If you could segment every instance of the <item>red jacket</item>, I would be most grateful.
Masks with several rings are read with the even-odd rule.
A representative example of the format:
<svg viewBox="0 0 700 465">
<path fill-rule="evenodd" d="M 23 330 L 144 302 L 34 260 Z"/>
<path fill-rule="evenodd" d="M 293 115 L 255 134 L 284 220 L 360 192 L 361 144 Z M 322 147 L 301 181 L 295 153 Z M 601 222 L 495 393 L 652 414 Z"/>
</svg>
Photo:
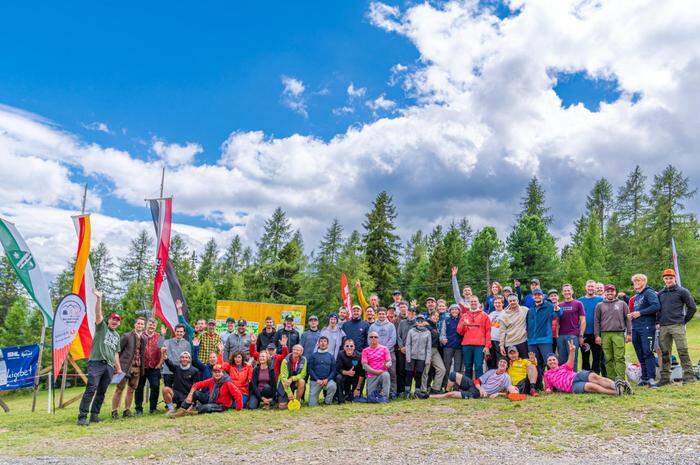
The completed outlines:
<svg viewBox="0 0 700 465">
<path fill-rule="evenodd" d="M 228 373 L 235 386 L 240 390 L 243 395 L 249 395 L 249 384 L 252 379 L 253 368 L 251 364 L 244 363 L 242 369 L 240 370 L 234 365 L 224 362 L 220 353 L 217 358 L 218 363 L 221 364 L 223 370 Z"/>
<path fill-rule="evenodd" d="M 487 314 L 482 311 L 474 312 L 471 311 L 463 313 L 457 327 L 458 334 L 462 335 L 462 340 L 461 345 L 470 345 L 491 347 L 491 323 Z"/>
<path fill-rule="evenodd" d="M 279 377 L 280 370 L 282 362 L 288 354 L 289 352 L 288 346 L 284 345 L 281 350 L 280 354 L 275 355 L 274 362 L 273 366 L 276 377 Z M 259 352 L 258 352 L 254 343 L 251 343 L 249 349 L 252 358 L 257 361 L 259 356 Z"/>
<path fill-rule="evenodd" d="M 243 406 L 243 398 L 240 390 L 230 381 L 224 381 L 219 389 L 219 391 L 215 403 L 221 405 L 227 409 L 231 408 L 234 401 L 236 405 L 235 410 L 242 410 Z M 214 378 L 210 378 L 193 384 L 193 390 L 207 389 L 212 390 L 214 386 L 215 382 Z"/>
</svg>

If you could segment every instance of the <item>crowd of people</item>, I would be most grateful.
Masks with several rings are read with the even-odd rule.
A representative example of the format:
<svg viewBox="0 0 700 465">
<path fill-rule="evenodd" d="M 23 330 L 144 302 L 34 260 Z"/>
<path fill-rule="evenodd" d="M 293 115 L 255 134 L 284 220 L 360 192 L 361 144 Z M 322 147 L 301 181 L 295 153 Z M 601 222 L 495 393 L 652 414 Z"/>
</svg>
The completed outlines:
<svg viewBox="0 0 700 465">
<path fill-rule="evenodd" d="M 143 414 L 145 386 L 149 386 L 148 413 L 157 414 L 160 395 L 170 417 L 225 411 L 231 409 L 299 409 L 304 402 L 310 407 L 349 402 L 385 403 L 395 399 L 490 398 L 504 396 L 513 401 L 555 392 L 618 395 L 633 394 L 632 384 L 626 379 L 625 343 L 632 343 L 641 368 L 638 386 L 654 388 L 670 384 L 671 352 L 674 343 L 682 366 L 684 384 L 695 381 L 684 328 L 697 309 L 691 293 L 677 284 L 674 270 L 663 271 L 664 288 L 658 293 L 648 286 L 645 274 L 632 276 L 633 294 L 629 297 L 611 285 L 588 280 L 583 297 L 574 298 L 575 289 L 570 284 L 544 292 L 538 279 L 531 279 L 526 294 L 516 280 L 513 287 L 493 283 L 483 302 L 469 287 L 459 288 L 456 268 L 451 269 L 455 303 L 449 306 L 445 300 L 429 297 L 421 307 L 416 301 L 407 302 L 398 289 L 386 308 L 374 294 L 366 302 L 360 282 L 355 283 L 360 305 L 331 314 L 322 329 L 316 316 L 308 316 L 308 328 L 300 334 L 289 316 L 278 329 L 270 316 L 256 335 L 249 332 L 246 320 L 229 318 L 225 332 L 218 334 L 215 320 L 198 320 L 193 328 L 183 316 L 181 302 L 177 302 L 179 321 L 170 339 L 155 319 L 136 318 L 133 330 L 118 336 L 121 316 L 113 312 L 105 320 L 101 306 L 101 292 L 96 290 L 95 334 L 87 369 L 88 382 L 79 409 L 78 425 L 97 423 L 109 383 L 117 382 L 111 405 L 111 418 L 123 417 Z M 658 382 L 656 370 L 659 362 L 661 367 Z"/>
</svg>

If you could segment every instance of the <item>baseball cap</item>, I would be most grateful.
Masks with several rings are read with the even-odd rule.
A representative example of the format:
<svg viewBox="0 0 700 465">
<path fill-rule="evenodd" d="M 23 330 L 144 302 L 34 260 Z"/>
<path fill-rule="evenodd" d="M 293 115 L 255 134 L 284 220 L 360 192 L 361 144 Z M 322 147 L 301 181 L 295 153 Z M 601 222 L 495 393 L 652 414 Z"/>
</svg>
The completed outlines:
<svg viewBox="0 0 700 465">
<path fill-rule="evenodd" d="M 425 321 L 425 317 L 422 313 L 418 313 L 420 314 L 416 315 L 416 321 Z"/>
<path fill-rule="evenodd" d="M 435 302 L 436 300 L 435 298 L 431 296 L 430 298 L 429 296 L 426 300 L 426 302 L 431 301 L 431 300 Z"/>
<path fill-rule="evenodd" d="M 394 290 L 392 294 L 393 295 L 402 295 L 401 291 L 399 290 Z"/>
<path fill-rule="evenodd" d="M 540 280 L 537 278 L 532 278 L 530 281 L 531 284 L 535 284 L 540 285 Z"/>
<path fill-rule="evenodd" d="M 616 291 L 616 287 L 612 284 L 606 284 L 604 288 L 605 291 L 610 291 L 608 290 Z"/>
<path fill-rule="evenodd" d="M 318 321 L 318 317 L 316 315 L 312 315 L 310 316 L 309 316 L 308 320 L 314 320 Z"/>
<path fill-rule="evenodd" d="M 209 319 L 207 322 L 208 325 L 216 325 L 216 320 L 214 319 Z"/>
<path fill-rule="evenodd" d="M 121 321 L 121 316 L 117 313 L 114 312 L 110 314 L 108 319 L 116 319 L 120 321 Z"/>
<path fill-rule="evenodd" d="M 547 294 L 549 295 L 553 294 L 557 294 L 558 296 L 558 292 L 557 289 L 550 289 Z"/>
<path fill-rule="evenodd" d="M 509 286 L 505 286 L 503 289 L 503 291 L 506 291 L 513 292 L 512 288 Z"/>
<path fill-rule="evenodd" d="M 294 317 L 292 315 L 288 315 L 285 317 L 285 321 L 292 321 L 292 322 L 294 321 Z"/>
<path fill-rule="evenodd" d="M 274 343 L 270 343 L 265 347 L 268 349 L 275 349 L 276 351 L 276 345 Z"/>
<path fill-rule="evenodd" d="M 247 323 L 245 319 L 239 319 L 237 323 L 238 326 L 247 326 Z"/>
<path fill-rule="evenodd" d="M 214 364 L 212 368 L 212 372 L 223 371 L 222 365 L 218 364 Z"/>
<path fill-rule="evenodd" d="M 335 318 L 338 319 L 338 314 L 334 312 L 329 315 L 329 321 L 331 318 Z"/>
<path fill-rule="evenodd" d="M 539 288 L 536 289 L 532 291 L 533 295 L 541 294 L 542 295 L 544 294 L 542 290 Z"/>
<path fill-rule="evenodd" d="M 234 323 L 236 322 L 235 318 L 231 317 L 229 317 L 226 319 L 226 323 L 228 324 L 230 323 Z"/>
<path fill-rule="evenodd" d="M 508 346 L 507 351 L 508 353 L 513 352 L 518 352 L 518 349 L 514 346 L 510 345 L 512 346 Z"/>
<path fill-rule="evenodd" d="M 665 269 L 662 274 L 662 277 L 671 276 L 671 277 L 675 277 L 676 275 L 674 270 L 672 269 Z"/>
</svg>

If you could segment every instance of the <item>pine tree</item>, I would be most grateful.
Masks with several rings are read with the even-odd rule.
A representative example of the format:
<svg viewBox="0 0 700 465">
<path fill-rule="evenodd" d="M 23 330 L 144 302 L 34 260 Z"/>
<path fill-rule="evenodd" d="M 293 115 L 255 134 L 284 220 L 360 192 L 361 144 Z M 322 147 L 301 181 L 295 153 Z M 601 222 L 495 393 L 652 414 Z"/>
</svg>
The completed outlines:
<svg viewBox="0 0 700 465">
<path fill-rule="evenodd" d="M 118 278 L 124 288 L 134 282 L 143 282 L 152 278 L 154 271 L 154 260 L 153 239 L 146 231 L 142 229 L 136 238 L 131 241 L 129 249 L 126 256 L 121 260 Z"/>
<path fill-rule="evenodd" d="M 28 321 L 29 307 L 26 299 L 23 297 L 15 300 L 8 309 L 3 325 L 0 329 L 0 346 L 8 346 L 21 345 L 27 343 L 29 339 L 29 325 Z"/>
<path fill-rule="evenodd" d="M 599 228 L 601 240 L 604 237 L 605 225 L 609 217 L 613 202 L 613 188 L 609 181 L 604 177 L 596 182 L 591 192 L 587 197 L 586 209 L 590 212 L 594 212 L 599 223 Z"/>
<path fill-rule="evenodd" d="M 391 198 L 384 190 L 374 200 L 371 211 L 366 214 L 366 220 L 363 224 L 365 231 L 363 238 L 365 246 L 365 255 L 369 270 L 375 284 L 375 289 L 382 301 L 388 302 L 390 298 L 390 293 L 397 283 L 399 274 L 398 261 L 400 245 L 399 238 L 394 232 L 395 228 L 396 211 Z"/>
<path fill-rule="evenodd" d="M 5 255 L 0 256 L 0 327 L 4 323 L 8 310 L 11 306 L 20 296 L 16 275 L 9 261 Z"/>
<path fill-rule="evenodd" d="M 291 233 L 291 228 L 285 212 L 279 207 L 277 207 L 270 218 L 266 222 L 264 228 L 264 232 L 260 240 L 257 244 L 258 250 L 257 263 L 262 265 L 274 263 L 279 259 L 279 255 L 283 247 L 287 244 L 290 239 Z"/>
<path fill-rule="evenodd" d="M 527 216 L 535 216 L 541 218 L 547 226 L 551 224 L 552 220 L 551 216 L 548 216 L 549 209 L 546 205 L 545 200 L 545 192 L 536 176 L 535 176 L 529 181 L 524 195 L 521 199 L 521 212 L 517 219 L 520 220 Z"/>
<path fill-rule="evenodd" d="M 571 284 L 575 293 L 582 294 L 585 288 L 585 282 L 590 278 L 584 261 L 579 248 L 573 247 L 566 255 L 563 260 L 562 266 L 563 270 L 563 283 Z"/>
<path fill-rule="evenodd" d="M 222 269 L 224 273 L 240 272 L 243 267 L 243 261 L 242 259 L 243 249 L 240 237 L 237 233 L 228 245 L 222 261 Z"/>
<path fill-rule="evenodd" d="M 305 259 L 302 246 L 303 242 L 299 232 L 280 250 L 277 263 L 275 265 L 272 280 L 271 298 L 280 303 L 298 303 L 298 296 L 303 278 Z"/>
<path fill-rule="evenodd" d="M 580 247 L 583 241 L 583 238 L 588 225 L 587 223 L 588 219 L 585 215 L 581 215 L 578 219 L 574 221 L 574 230 L 571 235 L 571 240 L 574 247 Z"/>
<path fill-rule="evenodd" d="M 510 266 L 515 279 L 525 280 L 537 277 L 542 281 L 543 289 L 548 285 L 557 285 L 559 277 L 559 259 L 555 239 L 548 230 L 542 218 L 537 216 L 524 216 L 515 226 L 507 240 L 507 249 L 511 258 Z"/>
<path fill-rule="evenodd" d="M 458 224 L 458 228 L 464 244 L 468 247 L 471 243 L 473 236 L 473 229 L 469 221 L 466 217 L 463 217 Z"/>
<path fill-rule="evenodd" d="M 502 284 L 508 280 L 510 273 L 507 257 L 505 253 L 505 246 L 498 236 L 495 228 L 491 226 L 487 226 L 477 233 L 467 253 L 466 262 L 464 268 L 467 278 L 466 282 L 470 283 L 475 294 L 488 293 L 490 284 L 495 281 L 499 281 Z"/>
<path fill-rule="evenodd" d="M 632 226 L 632 234 L 636 235 L 640 229 L 641 218 L 645 216 L 648 210 L 649 198 L 646 192 L 646 176 L 642 173 L 641 168 L 637 165 L 634 170 L 630 173 L 624 185 L 619 189 L 616 201 L 616 210 L 619 215 L 620 224 Z"/>
<path fill-rule="evenodd" d="M 95 287 L 103 292 L 106 300 L 114 298 L 116 293 L 116 288 L 114 280 L 113 271 L 114 265 L 108 249 L 104 242 L 100 242 L 95 249 L 90 252 L 90 262 L 93 272 Z"/>
<path fill-rule="evenodd" d="M 334 308 L 339 298 L 339 278 L 342 271 L 340 267 L 340 261 L 343 244 L 342 233 L 343 229 L 338 220 L 334 219 L 321 240 L 318 252 L 312 259 L 310 272 L 308 278 L 303 282 L 299 292 L 302 301 L 306 301 L 315 313 L 326 307 Z"/>
<path fill-rule="evenodd" d="M 209 280 L 216 284 L 217 278 L 217 271 L 218 255 L 219 253 L 217 244 L 213 237 L 205 244 L 204 250 L 201 255 L 199 267 L 197 271 L 197 278 L 200 283 L 205 280 Z"/>
<path fill-rule="evenodd" d="M 587 226 L 582 239 L 582 243 L 580 247 L 581 255 L 588 273 L 588 279 L 594 279 L 598 281 L 602 281 L 607 279 L 607 275 L 605 266 L 607 253 L 601 237 L 601 233 L 599 228 L 600 222 L 595 208 L 587 222 Z"/>
</svg>

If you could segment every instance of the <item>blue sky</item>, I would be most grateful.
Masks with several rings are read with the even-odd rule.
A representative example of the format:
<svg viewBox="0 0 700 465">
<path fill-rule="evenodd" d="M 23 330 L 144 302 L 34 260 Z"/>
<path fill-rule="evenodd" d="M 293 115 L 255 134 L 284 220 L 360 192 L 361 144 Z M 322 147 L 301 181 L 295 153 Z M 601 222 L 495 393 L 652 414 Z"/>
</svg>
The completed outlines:
<svg viewBox="0 0 700 465">
<path fill-rule="evenodd" d="M 395 197 L 402 235 L 467 215 L 477 228 L 492 223 L 505 237 L 523 187 L 534 173 L 547 185 L 559 240 L 566 241 L 573 220 L 582 211 L 586 190 L 604 174 L 617 186 L 638 162 L 650 177 L 667 163 L 666 153 L 694 176 L 693 96 L 699 28 L 672 1 L 666 17 L 655 17 L 651 3 L 629 10 L 607 2 L 594 6 L 567 0 L 548 5 L 538 0 L 514 0 L 514 11 L 504 2 L 487 1 L 473 7 L 471 2 L 371 2 L 367 1 L 287 2 L 85 2 L 0 5 L 0 43 L 4 44 L 0 70 L 0 169 L 27 169 L 0 190 L 0 214 L 28 223 L 38 246 L 46 241 L 36 214 L 59 217 L 78 208 L 80 185 L 89 182 L 95 210 L 108 222 L 101 234 L 123 247 L 129 236 L 113 232 L 148 225 L 149 215 L 142 198 L 156 194 L 162 160 L 169 163 L 165 194 L 175 194 L 175 219 L 196 248 L 214 233 L 223 243 L 236 233 L 251 245 L 274 207 L 282 206 L 313 247 L 334 215 L 350 230 L 358 228 L 373 197 L 384 188 Z M 61 254 L 71 249 L 69 230 Z M 575 172 L 573 183 L 558 182 Z M 625 35 L 629 26 L 638 32 L 633 36 Z"/>
</svg>

